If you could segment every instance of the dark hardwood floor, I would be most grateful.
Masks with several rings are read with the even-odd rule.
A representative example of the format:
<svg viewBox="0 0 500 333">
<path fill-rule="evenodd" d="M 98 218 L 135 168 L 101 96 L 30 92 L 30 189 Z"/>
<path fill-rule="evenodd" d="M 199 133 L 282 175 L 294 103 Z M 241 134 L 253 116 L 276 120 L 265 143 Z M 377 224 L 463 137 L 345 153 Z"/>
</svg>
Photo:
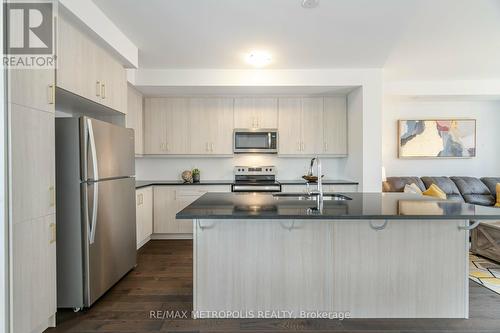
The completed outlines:
<svg viewBox="0 0 500 333">
<path fill-rule="evenodd" d="M 315 331 L 356 332 L 471 332 L 477 333 L 488 332 L 500 333 L 500 295 L 470 281 L 470 320 L 456 319 L 378 319 L 314 320 L 282 320 L 260 319 L 230 320 L 155 319 L 150 317 L 150 311 L 169 310 L 190 311 L 192 307 L 192 242 L 184 240 L 171 240 L 169 241 L 151 241 L 139 250 L 138 266 L 118 283 L 90 309 L 75 314 L 71 311 L 58 311 L 57 328 L 47 330 L 48 333 L 73 332 L 105 332 L 109 333 L 118 332 L 251 332 L 271 332 L 275 331 L 286 332 L 311 332 Z"/>
</svg>

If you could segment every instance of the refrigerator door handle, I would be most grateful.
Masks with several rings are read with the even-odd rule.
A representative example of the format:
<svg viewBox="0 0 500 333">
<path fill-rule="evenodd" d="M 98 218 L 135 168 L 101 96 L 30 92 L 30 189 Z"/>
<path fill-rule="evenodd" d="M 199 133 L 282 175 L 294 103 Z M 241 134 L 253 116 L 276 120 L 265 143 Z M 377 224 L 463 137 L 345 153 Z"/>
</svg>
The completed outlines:
<svg viewBox="0 0 500 333">
<path fill-rule="evenodd" d="M 90 147 L 92 157 L 93 177 L 94 182 L 93 183 L 93 200 L 92 217 L 90 230 L 89 234 L 89 238 L 90 244 L 93 244 L 95 239 L 96 226 L 97 222 L 98 197 L 98 182 L 99 178 L 98 171 L 97 155 L 94 134 L 92 124 L 92 119 L 87 119 L 88 130 Z"/>
<path fill-rule="evenodd" d="M 89 137 L 89 141 L 92 158 L 93 175 L 93 179 L 91 180 L 97 181 L 99 180 L 98 169 L 98 165 L 96 147 L 93 128 L 92 125 L 92 121 L 91 119 L 87 119 L 87 124 Z"/>
<path fill-rule="evenodd" d="M 99 183 L 95 182 L 91 185 L 93 185 L 93 202 L 92 213 L 92 217 L 89 235 L 89 240 L 90 244 L 93 244 L 95 240 L 96 227 L 97 221 L 98 199 L 98 189 Z"/>
</svg>

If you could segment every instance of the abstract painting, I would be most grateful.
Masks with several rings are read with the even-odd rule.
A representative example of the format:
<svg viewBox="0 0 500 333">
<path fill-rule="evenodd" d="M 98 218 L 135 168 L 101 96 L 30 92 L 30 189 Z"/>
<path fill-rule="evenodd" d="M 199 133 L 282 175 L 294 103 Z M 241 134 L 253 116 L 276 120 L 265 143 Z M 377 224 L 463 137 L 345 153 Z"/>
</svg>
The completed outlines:
<svg viewBox="0 0 500 333">
<path fill-rule="evenodd" d="M 476 156 L 476 120 L 466 119 L 461 119 L 457 120 L 399 120 L 399 157 L 408 158 L 470 158 Z"/>
</svg>

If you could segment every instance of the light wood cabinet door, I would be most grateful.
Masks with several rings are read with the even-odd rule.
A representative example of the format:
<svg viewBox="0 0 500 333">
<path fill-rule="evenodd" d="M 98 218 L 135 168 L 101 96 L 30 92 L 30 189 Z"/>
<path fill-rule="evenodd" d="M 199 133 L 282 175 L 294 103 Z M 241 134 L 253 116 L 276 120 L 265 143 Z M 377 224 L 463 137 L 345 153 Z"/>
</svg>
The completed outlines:
<svg viewBox="0 0 500 333">
<path fill-rule="evenodd" d="M 55 142 L 54 117 L 53 113 L 31 109 L 14 104 L 9 104 L 11 116 L 11 152 L 12 174 L 12 212 L 14 221 L 19 222 L 49 215 L 55 213 Z"/>
<path fill-rule="evenodd" d="M 209 107 L 211 103 L 206 100 L 208 99 L 200 98 L 190 98 L 189 103 L 190 137 L 190 153 L 195 155 L 210 154 L 212 149 L 211 142 L 212 137 L 211 134 L 212 130 L 211 129 L 214 125 L 213 115 L 208 112 L 212 109 Z"/>
<path fill-rule="evenodd" d="M 100 103 L 122 113 L 126 113 L 126 109 L 127 83 L 125 70 L 121 64 L 119 63 L 103 49 L 99 49 L 97 54 L 99 58 L 97 62 L 99 68 L 101 87 L 100 97 L 101 99 Z"/>
<path fill-rule="evenodd" d="M 243 129 L 256 128 L 263 128 L 274 129 L 278 127 L 278 102 L 277 98 L 241 97 L 243 98 L 235 98 L 234 103 L 234 127 Z"/>
<path fill-rule="evenodd" d="M 228 155 L 232 154 L 233 117 L 234 114 L 233 109 L 233 99 L 227 98 L 215 98 L 207 100 L 209 101 L 208 111 L 212 116 L 210 123 L 210 135 L 209 133 L 210 141 L 210 154 L 223 155 Z"/>
<path fill-rule="evenodd" d="M 317 98 L 303 98 L 302 103 L 302 145 L 301 154 L 311 155 L 320 154 L 323 150 L 323 97 Z"/>
<path fill-rule="evenodd" d="M 153 189 L 153 232 L 157 234 L 160 233 L 173 233 L 177 232 L 177 228 L 175 222 L 175 216 L 174 211 L 175 213 L 177 205 L 175 199 L 175 188 L 168 186 L 155 186 Z"/>
<path fill-rule="evenodd" d="M 36 331 L 43 331 L 48 327 L 50 322 L 55 322 L 53 317 L 56 312 L 56 255 L 55 214 L 13 224 L 12 237 L 12 251 L 13 283 L 12 294 L 13 306 L 12 310 L 13 320 L 13 331 L 17 333 L 30 333 Z"/>
<path fill-rule="evenodd" d="M 286 155 L 293 155 L 300 154 L 302 150 L 302 98 L 279 98 L 279 104 L 278 117 L 279 123 L 278 127 L 279 131 L 279 154 Z"/>
<path fill-rule="evenodd" d="M 55 110 L 55 70 L 51 69 L 12 69 L 8 71 L 9 102 L 43 111 L 54 112 Z"/>
<path fill-rule="evenodd" d="M 144 154 L 164 154 L 167 152 L 166 148 L 167 134 L 167 113 L 164 107 L 163 99 L 159 98 L 145 98 L 144 121 Z"/>
<path fill-rule="evenodd" d="M 207 154 L 211 155 L 232 154 L 233 110 L 233 100 L 229 98 L 191 98 L 189 101 L 190 138 L 190 153 L 196 155 Z"/>
<path fill-rule="evenodd" d="M 136 190 L 136 230 L 137 248 L 139 248 L 147 242 L 153 232 L 153 187 L 147 187 Z"/>
<path fill-rule="evenodd" d="M 323 154 L 340 155 L 347 155 L 347 112 L 346 97 L 325 97 L 324 100 L 323 127 L 323 134 L 324 138 L 323 149 Z"/>
<path fill-rule="evenodd" d="M 165 146 L 166 154 L 180 155 L 189 153 L 190 147 L 189 143 L 191 138 L 189 134 L 190 119 L 189 117 L 188 100 L 185 98 L 168 98 L 163 101 L 164 105 L 166 126 L 165 124 L 166 132 L 166 137 Z"/>
<path fill-rule="evenodd" d="M 63 15 L 58 16 L 58 29 L 57 40 L 58 44 L 57 53 L 56 83 L 58 87 L 99 103 L 100 103 L 100 92 L 101 88 L 98 70 L 99 52 L 99 48 L 81 31 L 67 20 Z"/>
<path fill-rule="evenodd" d="M 134 88 L 128 85 L 127 94 L 127 103 L 126 126 L 130 128 L 134 129 L 135 145 L 135 154 L 143 154 L 144 141 L 143 138 L 143 97 L 141 93 Z"/>
</svg>

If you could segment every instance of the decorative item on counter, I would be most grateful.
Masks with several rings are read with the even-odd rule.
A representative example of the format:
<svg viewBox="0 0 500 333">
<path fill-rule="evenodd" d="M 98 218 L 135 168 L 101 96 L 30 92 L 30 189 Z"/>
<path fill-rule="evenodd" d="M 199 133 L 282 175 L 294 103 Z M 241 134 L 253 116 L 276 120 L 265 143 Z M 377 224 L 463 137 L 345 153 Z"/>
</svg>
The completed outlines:
<svg viewBox="0 0 500 333">
<path fill-rule="evenodd" d="M 195 183 L 199 183 L 200 181 L 200 170 L 198 168 L 194 168 L 192 171 L 192 176 L 194 184 Z"/>
<path fill-rule="evenodd" d="M 182 180 L 186 183 L 192 183 L 193 181 L 193 176 L 191 171 L 190 170 L 186 170 L 181 173 Z"/>
<path fill-rule="evenodd" d="M 318 179 L 318 177 L 317 176 L 309 175 L 305 175 L 301 177 L 309 183 L 316 183 Z M 322 175 L 322 179 L 324 176 L 325 175 Z"/>
</svg>

